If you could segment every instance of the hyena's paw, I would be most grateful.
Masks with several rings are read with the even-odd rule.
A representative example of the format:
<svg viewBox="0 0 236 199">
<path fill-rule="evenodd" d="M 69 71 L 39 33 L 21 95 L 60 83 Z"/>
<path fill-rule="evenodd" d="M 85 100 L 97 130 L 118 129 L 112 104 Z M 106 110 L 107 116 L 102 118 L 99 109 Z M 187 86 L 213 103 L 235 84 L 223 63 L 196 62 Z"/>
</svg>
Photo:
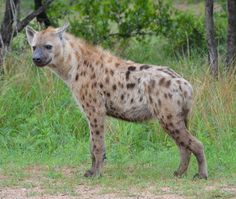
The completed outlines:
<svg viewBox="0 0 236 199">
<path fill-rule="evenodd" d="M 198 173 L 194 175 L 193 178 L 194 179 L 202 179 L 207 180 L 208 179 L 208 175 L 206 174 L 200 174 Z"/>
<path fill-rule="evenodd" d="M 173 175 L 176 177 L 180 177 L 178 178 L 182 177 L 182 173 L 181 175 L 178 171 L 174 171 Z"/>
<path fill-rule="evenodd" d="M 96 172 L 92 169 L 88 170 L 87 170 L 84 175 L 84 177 L 100 177 L 101 176 L 100 172 Z"/>
<path fill-rule="evenodd" d="M 94 176 L 94 172 L 91 170 L 87 170 L 84 175 L 84 177 L 93 177 Z"/>
</svg>

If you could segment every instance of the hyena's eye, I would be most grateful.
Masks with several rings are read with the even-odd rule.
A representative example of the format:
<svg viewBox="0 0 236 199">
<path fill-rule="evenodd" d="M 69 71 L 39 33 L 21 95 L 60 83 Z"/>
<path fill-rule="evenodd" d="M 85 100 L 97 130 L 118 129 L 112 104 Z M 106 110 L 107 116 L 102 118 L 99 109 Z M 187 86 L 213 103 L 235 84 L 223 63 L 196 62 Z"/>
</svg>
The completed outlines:
<svg viewBox="0 0 236 199">
<path fill-rule="evenodd" d="M 32 49 L 35 50 L 36 48 L 36 46 L 33 46 Z"/>
<path fill-rule="evenodd" d="M 52 45 L 45 45 L 45 47 L 47 50 L 51 50 L 52 49 Z"/>
</svg>

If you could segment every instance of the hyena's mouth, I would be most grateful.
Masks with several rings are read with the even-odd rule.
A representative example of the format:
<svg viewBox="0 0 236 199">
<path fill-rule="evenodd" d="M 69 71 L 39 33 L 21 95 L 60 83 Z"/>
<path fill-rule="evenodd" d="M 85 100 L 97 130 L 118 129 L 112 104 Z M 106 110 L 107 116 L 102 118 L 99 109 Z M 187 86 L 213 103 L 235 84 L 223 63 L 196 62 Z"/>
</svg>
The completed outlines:
<svg viewBox="0 0 236 199">
<path fill-rule="evenodd" d="M 48 60 L 49 61 L 43 62 L 38 63 L 40 62 L 34 62 L 36 66 L 41 67 L 43 67 L 49 64 L 52 60 L 52 58 Z"/>
</svg>

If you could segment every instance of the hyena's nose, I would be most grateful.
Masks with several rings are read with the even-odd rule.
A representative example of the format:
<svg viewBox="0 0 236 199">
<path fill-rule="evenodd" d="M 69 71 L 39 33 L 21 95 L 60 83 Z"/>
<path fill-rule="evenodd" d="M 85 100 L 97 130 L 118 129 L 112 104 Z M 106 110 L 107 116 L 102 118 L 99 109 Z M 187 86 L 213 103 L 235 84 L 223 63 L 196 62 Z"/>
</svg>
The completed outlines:
<svg viewBox="0 0 236 199">
<path fill-rule="evenodd" d="M 33 57 L 33 62 L 36 64 L 41 64 L 42 63 L 42 59 L 39 57 Z"/>
</svg>

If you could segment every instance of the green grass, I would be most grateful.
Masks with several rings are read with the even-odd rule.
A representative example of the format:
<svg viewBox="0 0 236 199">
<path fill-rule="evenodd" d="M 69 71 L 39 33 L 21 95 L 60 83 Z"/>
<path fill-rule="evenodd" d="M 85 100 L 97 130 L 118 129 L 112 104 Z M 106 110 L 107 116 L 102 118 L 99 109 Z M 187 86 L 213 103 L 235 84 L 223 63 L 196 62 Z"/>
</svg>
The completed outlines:
<svg viewBox="0 0 236 199">
<path fill-rule="evenodd" d="M 63 193 L 71 195 L 78 195 L 75 191 L 77 185 L 81 184 L 101 186 L 101 193 L 113 192 L 118 190 L 126 195 L 132 195 L 129 189 L 140 190 L 148 189 L 155 194 L 163 194 L 162 187 L 170 187 L 168 192 L 195 198 L 231 198 L 236 193 L 223 188 L 225 187 L 236 186 L 236 155 L 235 151 L 236 145 L 236 78 L 222 74 L 217 82 L 209 76 L 206 62 L 207 58 L 200 53 L 190 53 L 185 56 L 169 56 L 165 48 L 166 44 L 163 40 L 151 39 L 149 42 L 143 43 L 133 41 L 129 48 L 122 52 L 121 56 L 142 63 L 150 63 L 164 65 L 169 65 L 193 84 L 195 96 L 195 103 L 190 122 L 190 131 L 204 143 L 209 171 L 209 181 L 193 181 L 192 177 L 198 168 L 195 158 L 191 159 L 190 167 L 187 175 L 179 179 L 173 178 L 173 171 L 177 168 L 179 161 L 178 151 L 172 140 L 165 134 L 156 121 L 152 121 L 141 124 L 134 124 L 109 118 L 106 124 L 106 136 L 107 162 L 103 178 L 85 179 L 82 175 L 90 165 L 89 142 L 89 136 L 87 123 L 77 107 L 68 88 L 48 70 L 40 70 L 32 65 L 29 51 L 25 51 L 20 56 L 13 53 L 6 59 L 5 67 L 6 73 L 0 80 L 0 174 L 6 177 L 0 179 L 0 187 L 6 187 L 17 186 L 29 188 L 37 186 L 34 181 L 30 182 L 25 180 L 33 177 L 32 168 L 36 168 L 39 181 L 45 192 L 50 194 Z M 32 191 L 29 196 L 39 195 L 39 193 Z M 210 186 L 214 187 L 208 190 Z M 70 174 L 66 173 L 67 169 Z"/>
</svg>

